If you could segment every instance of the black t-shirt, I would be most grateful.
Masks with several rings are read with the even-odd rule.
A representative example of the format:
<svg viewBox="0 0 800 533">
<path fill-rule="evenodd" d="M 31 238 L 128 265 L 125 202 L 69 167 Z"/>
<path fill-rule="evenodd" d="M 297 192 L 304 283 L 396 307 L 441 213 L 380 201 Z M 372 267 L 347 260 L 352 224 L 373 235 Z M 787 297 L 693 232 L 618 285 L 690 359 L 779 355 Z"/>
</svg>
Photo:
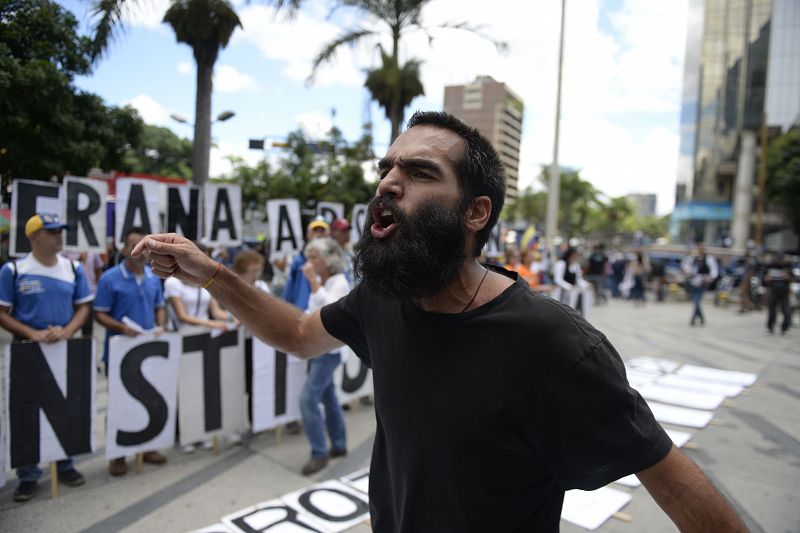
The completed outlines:
<svg viewBox="0 0 800 533">
<path fill-rule="evenodd" d="M 377 532 L 541 532 L 558 530 L 564 490 L 575 488 L 591 490 L 655 464 L 667 454 L 672 443 L 637 392 L 628 386 L 622 361 L 607 339 L 568 307 L 533 292 L 515 273 L 494 269 L 518 281 L 493 300 L 472 311 L 453 315 L 425 312 L 409 301 L 390 301 L 359 285 L 346 297 L 322 309 L 322 321 L 327 331 L 347 344 L 373 369 L 377 427 L 370 474 L 370 503 L 373 529 Z"/>
</svg>

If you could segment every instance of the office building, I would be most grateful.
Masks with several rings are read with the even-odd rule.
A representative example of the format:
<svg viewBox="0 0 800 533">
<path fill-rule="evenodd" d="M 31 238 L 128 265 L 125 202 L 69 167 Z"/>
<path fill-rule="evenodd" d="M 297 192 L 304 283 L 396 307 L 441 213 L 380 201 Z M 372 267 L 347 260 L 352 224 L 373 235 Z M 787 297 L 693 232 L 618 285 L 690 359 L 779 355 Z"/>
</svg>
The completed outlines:
<svg viewBox="0 0 800 533">
<path fill-rule="evenodd" d="M 518 196 L 518 186 L 520 147 L 522 131 L 523 101 L 506 84 L 496 81 L 489 76 L 479 76 L 472 84 L 445 87 L 444 111 L 455 116 L 476 129 L 488 138 L 498 153 L 505 168 L 507 180 L 507 190 L 506 199 L 512 201 Z"/>
<path fill-rule="evenodd" d="M 634 193 L 627 195 L 627 198 L 637 213 L 639 217 L 648 217 L 656 215 L 657 199 L 657 195 L 652 193 Z"/>
</svg>

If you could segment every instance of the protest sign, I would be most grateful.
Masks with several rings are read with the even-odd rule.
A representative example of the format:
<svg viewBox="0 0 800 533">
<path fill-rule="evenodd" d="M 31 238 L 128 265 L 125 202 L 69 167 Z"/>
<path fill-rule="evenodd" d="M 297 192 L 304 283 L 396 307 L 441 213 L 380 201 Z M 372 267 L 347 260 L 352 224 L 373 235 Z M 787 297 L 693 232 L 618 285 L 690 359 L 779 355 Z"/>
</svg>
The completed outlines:
<svg viewBox="0 0 800 533">
<path fill-rule="evenodd" d="M 94 344 L 92 338 L 78 338 L 51 344 L 42 344 L 28 341 L 12 343 L 6 347 L 4 361 L 6 393 L 5 413 L 8 433 L 7 463 L 10 468 L 60 460 L 75 455 L 92 452 L 94 448 L 95 394 Z"/>
<path fill-rule="evenodd" d="M 278 351 L 256 338 L 253 338 L 253 399 L 252 430 L 256 432 L 266 430 L 288 422 L 300 419 L 299 399 L 306 376 L 306 362 L 293 356 Z"/>
<path fill-rule="evenodd" d="M 117 179 L 116 183 L 115 226 L 115 242 L 124 246 L 122 239 L 126 232 L 132 228 L 137 227 L 141 228 L 145 234 L 160 232 L 159 215 L 159 186 L 157 182 L 150 180 L 125 177 Z"/>
<path fill-rule="evenodd" d="M 364 364 L 362 360 L 355 355 L 349 347 L 343 346 L 340 350 L 342 357 L 343 363 L 338 366 L 334 372 L 334 382 L 337 388 L 337 396 L 340 403 L 344 404 L 349 402 L 354 399 L 373 394 L 373 383 L 371 370 Z"/>
<path fill-rule="evenodd" d="M 367 222 L 368 208 L 367 204 L 354 204 L 351 220 L 351 231 L 350 242 L 357 242 L 364 230 Z"/>
<path fill-rule="evenodd" d="M 108 194 L 108 186 L 106 182 L 98 180 L 69 176 L 64 178 L 63 190 L 65 199 L 64 207 L 65 218 L 70 227 L 65 230 L 64 243 L 64 250 L 92 251 L 101 253 L 106 251 L 107 220 L 106 203 L 106 198 Z"/>
<path fill-rule="evenodd" d="M 167 191 L 166 232 L 178 233 L 193 241 L 198 241 L 200 237 L 201 189 L 195 186 L 183 185 L 168 185 Z"/>
<path fill-rule="evenodd" d="M 303 248 L 304 238 L 299 201 L 295 199 L 276 199 L 267 202 L 268 222 L 272 256 L 278 255 L 286 255 L 299 250 Z"/>
<path fill-rule="evenodd" d="M 203 196 L 204 206 L 204 229 L 203 242 L 210 246 L 239 246 L 242 242 L 241 189 L 238 185 L 226 184 L 213 184 L 209 183 L 204 186 Z"/>
<path fill-rule="evenodd" d="M 245 414 L 245 386 L 243 334 L 240 330 L 227 331 L 222 333 L 205 331 L 198 328 L 191 332 L 183 332 L 179 385 L 179 430 L 181 445 L 207 440 L 215 435 L 225 435 L 244 431 L 246 427 Z"/>
<path fill-rule="evenodd" d="M 16 179 L 12 181 L 12 219 L 10 225 L 10 240 L 9 255 L 14 256 L 21 256 L 31 251 L 30 243 L 25 233 L 25 226 L 28 219 L 36 213 L 48 213 L 60 216 L 62 207 L 60 193 L 61 189 L 59 185 L 47 182 Z"/>
<path fill-rule="evenodd" d="M 317 217 L 322 219 L 330 225 L 333 221 L 344 217 L 344 204 L 333 202 L 326 202 L 322 201 L 317 203 Z"/>
<path fill-rule="evenodd" d="M 156 336 L 150 332 L 134 337 L 119 335 L 110 337 L 108 367 L 108 395 L 106 449 L 106 457 L 110 459 L 171 446 L 174 442 L 177 398 L 178 376 L 182 336 L 172 333 Z"/>
</svg>

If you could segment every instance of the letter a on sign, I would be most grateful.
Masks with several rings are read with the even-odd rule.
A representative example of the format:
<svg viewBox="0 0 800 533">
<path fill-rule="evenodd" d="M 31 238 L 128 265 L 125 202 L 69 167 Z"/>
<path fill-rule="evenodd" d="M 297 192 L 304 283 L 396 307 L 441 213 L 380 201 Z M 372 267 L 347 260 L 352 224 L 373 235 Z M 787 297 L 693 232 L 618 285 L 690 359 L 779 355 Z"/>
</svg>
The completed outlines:
<svg viewBox="0 0 800 533">
<path fill-rule="evenodd" d="M 205 216 L 205 231 L 204 242 L 209 245 L 216 246 L 237 246 L 242 243 L 241 228 L 242 224 L 241 207 L 241 188 L 237 185 L 206 184 L 204 190 Z"/>
<path fill-rule="evenodd" d="M 95 389 L 94 344 L 92 338 L 79 338 L 48 345 L 30 342 L 13 343 L 6 347 L 5 357 L 6 379 L 6 414 L 9 432 L 9 466 L 14 467 L 56 461 L 74 455 L 91 452 L 94 448 L 94 405 Z"/>
<path fill-rule="evenodd" d="M 271 249 L 271 254 L 288 254 L 300 250 L 304 241 L 302 227 L 299 201 L 295 199 L 280 199 L 267 201 L 267 208 Z"/>
<path fill-rule="evenodd" d="M 64 177 L 65 205 L 64 211 L 66 222 L 70 227 L 65 231 L 64 250 L 74 250 L 102 252 L 106 252 L 106 224 L 107 220 L 106 205 L 106 198 L 108 194 L 108 186 L 106 182 L 99 180 L 74 177 Z"/>
</svg>

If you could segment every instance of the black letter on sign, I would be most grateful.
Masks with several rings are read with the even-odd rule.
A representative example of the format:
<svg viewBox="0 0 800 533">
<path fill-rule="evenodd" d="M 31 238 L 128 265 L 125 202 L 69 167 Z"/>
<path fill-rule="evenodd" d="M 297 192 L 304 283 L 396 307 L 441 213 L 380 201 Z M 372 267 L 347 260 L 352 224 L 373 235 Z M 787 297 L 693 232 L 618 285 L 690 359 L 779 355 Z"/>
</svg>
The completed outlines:
<svg viewBox="0 0 800 533">
<path fill-rule="evenodd" d="M 196 242 L 199 236 L 198 229 L 199 197 L 199 189 L 193 188 L 189 188 L 189 199 L 188 214 L 185 209 L 181 199 L 180 190 L 172 186 L 168 191 L 167 232 L 178 232 L 177 228 L 180 226 L 181 234 L 185 237 Z"/>
<path fill-rule="evenodd" d="M 135 226 L 134 222 L 136 213 L 139 212 L 141 222 L 139 225 L 147 235 L 152 233 L 148 211 L 148 208 L 143 185 L 139 183 L 132 183 L 130 189 L 128 203 L 126 207 L 124 223 L 122 229 L 121 235 L 118 236 L 120 240 L 129 229 Z"/>
<path fill-rule="evenodd" d="M 280 250 L 283 242 L 286 241 L 290 241 L 292 249 L 298 249 L 300 244 L 297 238 L 294 234 L 287 207 L 286 205 L 280 205 L 278 214 L 277 235 L 276 250 Z M 283 231 L 285 227 L 286 232 Z"/>
<path fill-rule="evenodd" d="M 212 226 L 210 234 L 210 241 L 217 241 L 219 231 L 223 229 L 227 229 L 231 240 L 238 240 L 238 238 L 227 189 L 223 188 L 218 188 L 217 194 L 212 222 Z M 225 216 L 223 220 L 220 215 L 223 208 L 225 212 Z"/>
<path fill-rule="evenodd" d="M 366 380 L 368 370 L 365 364 L 358 358 L 359 365 L 359 369 L 357 374 L 354 378 L 350 377 L 347 371 L 347 364 L 342 365 L 342 390 L 347 393 L 355 393 L 363 385 Z"/>
<path fill-rule="evenodd" d="M 275 417 L 286 414 L 287 392 L 287 356 L 285 353 L 275 350 Z"/>
<path fill-rule="evenodd" d="M 220 356 L 222 348 L 238 345 L 238 331 L 228 331 L 213 338 L 207 333 L 183 337 L 183 352 L 203 352 L 204 407 L 205 415 L 205 432 L 215 431 L 222 428 L 222 410 L 221 389 Z"/>
<path fill-rule="evenodd" d="M 120 368 L 120 378 L 125 388 L 131 396 L 138 400 L 147 409 L 149 424 L 142 430 L 137 432 L 117 431 L 116 443 L 121 446 L 131 446 L 141 444 L 151 440 L 160 434 L 166 424 L 168 416 L 168 407 L 166 402 L 159 392 L 142 374 L 142 363 L 149 357 L 159 357 L 168 358 L 169 350 L 169 343 L 162 341 L 154 341 L 139 345 L 123 356 Z"/>
<path fill-rule="evenodd" d="M 91 379 L 94 368 L 91 353 L 91 338 L 70 340 L 67 345 L 66 386 L 66 398 L 62 393 L 38 343 L 12 343 L 9 373 L 9 422 L 11 467 L 39 464 L 40 456 L 40 411 L 44 411 L 64 451 L 68 456 L 91 452 Z"/>
<path fill-rule="evenodd" d="M 301 494 L 298 499 L 298 503 L 307 511 L 316 516 L 330 522 L 346 522 L 357 518 L 367 513 L 369 510 L 367 503 L 360 498 L 349 493 L 333 488 L 322 488 L 318 489 L 312 489 Z M 357 507 L 351 514 L 337 516 L 328 514 L 323 510 L 316 506 L 311 501 L 311 496 L 317 492 L 327 492 L 336 494 L 349 500 Z"/>
<path fill-rule="evenodd" d="M 270 506 L 268 507 L 260 508 L 247 515 L 235 518 L 232 522 L 236 527 L 247 533 L 261 533 L 266 532 L 285 524 L 291 524 L 296 527 L 290 528 L 297 531 L 297 527 L 303 528 L 299 531 L 306 531 L 314 533 L 323 533 L 309 525 L 302 522 L 298 519 L 298 512 L 292 508 L 287 506 Z M 286 516 L 280 520 L 270 523 L 259 529 L 253 528 L 246 520 L 261 513 L 268 513 L 271 511 L 285 511 Z M 261 523 L 261 519 L 257 522 Z"/>
<path fill-rule="evenodd" d="M 319 216 L 323 218 L 328 224 L 332 224 L 333 221 L 337 219 L 337 212 L 328 206 L 324 206 L 319 209 Z"/>
<path fill-rule="evenodd" d="M 58 198 L 59 194 L 59 187 L 55 185 L 44 183 L 41 185 L 20 181 L 17 186 L 17 191 L 18 197 L 16 201 L 16 205 L 17 211 L 15 215 L 17 223 L 16 230 L 16 246 L 18 254 L 24 254 L 31 251 L 30 243 L 25 234 L 25 226 L 28 219 L 36 213 L 37 198 L 41 197 L 54 198 Z"/>
<path fill-rule="evenodd" d="M 89 218 L 101 208 L 101 198 L 95 189 L 83 183 L 72 181 L 66 183 L 67 209 L 66 220 L 70 227 L 66 232 L 66 244 L 73 246 L 78 245 L 79 226 L 83 228 L 85 233 L 88 245 L 94 247 L 99 245 L 98 238 Z M 89 202 L 87 208 L 83 210 L 79 210 L 79 203 L 80 195 L 87 195 Z"/>
</svg>

